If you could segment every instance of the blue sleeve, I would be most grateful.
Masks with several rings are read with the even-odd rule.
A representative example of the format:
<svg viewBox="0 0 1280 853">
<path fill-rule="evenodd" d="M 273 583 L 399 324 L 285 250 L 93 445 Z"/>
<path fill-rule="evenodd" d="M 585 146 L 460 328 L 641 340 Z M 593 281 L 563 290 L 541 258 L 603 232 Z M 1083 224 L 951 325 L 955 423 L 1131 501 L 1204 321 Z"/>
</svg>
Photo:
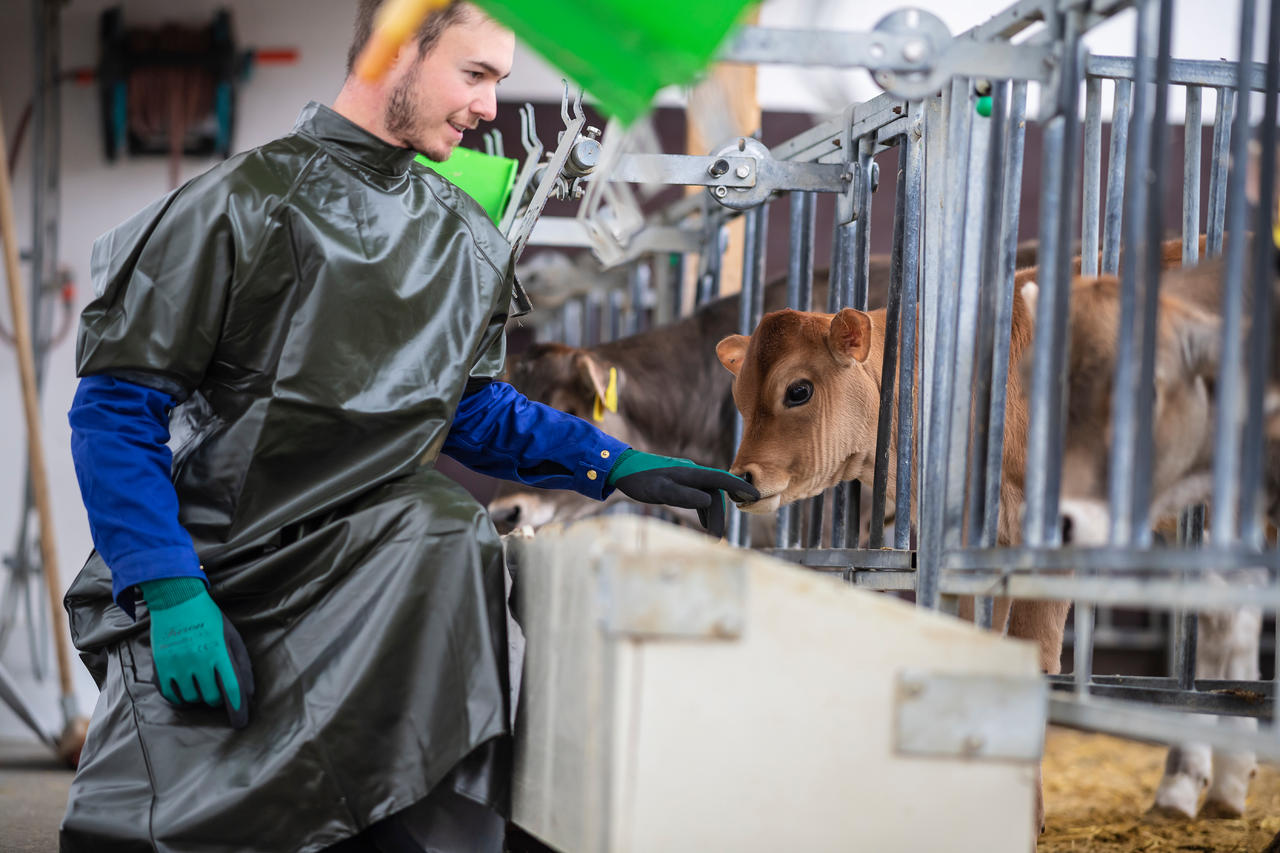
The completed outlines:
<svg viewBox="0 0 1280 853">
<path fill-rule="evenodd" d="M 134 615 L 133 586 L 140 582 L 170 577 L 198 577 L 207 582 L 191 539 L 178 520 L 178 499 L 171 480 L 172 454 L 167 446 L 169 413 L 176 401 L 167 393 L 106 375 L 94 375 L 81 378 L 69 415 L 72 433 L 70 446 L 94 545 L 112 572 L 114 601 L 127 613 Z"/>
<path fill-rule="evenodd" d="M 604 433 L 586 421 L 543 404 L 531 401 L 507 383 L 491 382 L 462 398 L 442 451 L 476 472 L 541 488 L 573 490 L 600 501 L 613 490 L 605 485 L 608 474 L 619 457 L 630 446 Z"/>
</svg>

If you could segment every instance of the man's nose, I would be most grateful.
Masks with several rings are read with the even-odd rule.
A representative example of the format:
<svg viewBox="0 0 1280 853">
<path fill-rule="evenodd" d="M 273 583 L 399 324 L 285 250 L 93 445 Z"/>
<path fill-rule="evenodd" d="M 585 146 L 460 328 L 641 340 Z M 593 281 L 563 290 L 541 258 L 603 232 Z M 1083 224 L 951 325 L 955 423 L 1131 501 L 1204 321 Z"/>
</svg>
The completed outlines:
<svg viewBox="0 0 1280 853">
<path fill-rule="evenodd" d="M 490 87 L 471 104 L 471 110 L 481 121 L 493 121 L 496 117 L 497 113 L 496 100 L 496 88 Z"/>
</svg>

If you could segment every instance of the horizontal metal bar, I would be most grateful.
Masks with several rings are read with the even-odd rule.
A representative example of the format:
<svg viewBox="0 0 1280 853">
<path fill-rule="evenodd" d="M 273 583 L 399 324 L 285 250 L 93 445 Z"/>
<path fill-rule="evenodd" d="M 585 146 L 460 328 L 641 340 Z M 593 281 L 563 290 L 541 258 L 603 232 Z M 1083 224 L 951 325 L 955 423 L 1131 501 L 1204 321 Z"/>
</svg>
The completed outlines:
<svg viewBox="0 0 1280 853">
<path fill-rule="evenodd" d="M 701 244 L 698 235 L 691 231 L 672 226 L 649 225 L 632 237 L 630 249 L 642 252 L 694 252 L 699 250 Z M 593 245 L 585 228 L 577 218 L 545 216 L 539 219 L 529 239 L 529 245 L 556 246 L 575 248 L 580 247 L 588 248 Z"/>
<path fill-rule="evenodd" d="M 759 182 L 777 192 L 792 191 L 845 192 L 853 179 L 853 173 L 840 164 L 821 164 L 770 159 L 759 161 Z"/>
<path fill-rule="evenodd" d="M 729 156 L 721 157 L 668 154 L 628 154 L 621 156 L 608 177 L 609 181 L 618 182 L 696 186 L 724 186 L 732 188 L 750 188 L 757 184 L 757 159 L 749 156 Z"/>
<path fill-rule="evenodd" d="M 764 554 L 813 568 L 848 569 L 902 570 L 908 571 L 915 568 L 915 552 L 884 549 L 848 549 L 818 548 L 806 549 L 775 548 L 761 550 Z"/>
<path fill-rule="evenodd" d="M 1154 709 L 1134 703 L 1089 696 L 1081 697 L 1064 695 L 1053 692 L 1049 699 L 1049 719 L 1051 723 L 1110 734 L 1141 741 L 1172 744 L 1191 741 L 1206 744 L 1218 749 L 1240 752 L 1255 752 L 1260 759 L 1274 761 L 1280 758 L 1280 740 L 1271 726 L 1259 727 L 1258 732 L 1247 732 L 1241 729 L 1222 727 L 1170 711 Z"/>
<path fill-rule="evenodd" d="M 1272 694 L 1273 682 L 1197 681 L 1195 691 L 1178 690 L 1177 678 L 1147 678 L 1094 676 L 1089 685 L 1089 694 L 1099 697 L 1130 700 L 1190 712 L 1255 717 L 1266 720 L 1272 719 L 1274 710 Z M 1076 688 L 1072 675 L 1046 676 L 1054 690 L 1071 691 Z"/>
<path fill-rule="evenodd" d="M 1189 549 L 1159 548 L 1142 549 L 1105 546 L 1096 547 L 1036 548 L 973 548 L 946 552 L 943 559 L 943 569 L 962 570 L 1058 571 L 1066 570 L 1102 573 L 1145 572 L 1164 574 L 1194 574 L 1209 570 L 1224 571 L 1265 568 L 1273 569 L 1280 565 L 1280 551 L 1251 549 L 1240 544 Z"/>
<path fill-rule="evenodd" d="M 720 55 L 720 61 L 782 65 L 820 66 L 840 68 L 863 68 L 874 71 L 913 72 L 939 70 L 951 76 L 968 75 L 1031 80 L 1046 80 L 1051 69 L 1048 50 L 1043 47 L 999 41 L 952 40 L 935 50 L 927 40 L 917 34 L 900 35 L 875 31 L 847 32 L 759 27 L 743 27 Z"/>
<path fill-rule="evenodd" d="M 1158 609 L 1186 608 L 1194 611 L 1255 606 L 1270 611 L 1280 611 L 1280 591 L 1273 587 L 1228 586 L 1183 578 L 1165 579 L 1105 576 L 1041 575 L 1003 575 L 997 570 L 982 572 L 974 570 L 963 572 L 943 569 L 941 591 L 954 595 L 995 595 L 1026 599 L 1075 600 L 1115 606 L 1119 605 Z"/>
<path fill-rule="evenodd" d="M 1237 82 L 1238 67 L 1236 62 L 1201 60 L 1181 60 L 1173 59 L 1171 63 L 1170 83 L 1179 85 L 1228 86 L 1234 88 Z M 1086 64 L 1086 76 L 1116 79 L 1136 79 L 1136 58 L 1104 55 L 1090 55 Z M 1249 87 L 1255 91 L 1265 90 L 1265 64 L 1254 62 L 1250 70 Z M 1146 60 L 1149 66 L 1148 79 L 1154 79 L 1154 60 Z"/>
</svg>

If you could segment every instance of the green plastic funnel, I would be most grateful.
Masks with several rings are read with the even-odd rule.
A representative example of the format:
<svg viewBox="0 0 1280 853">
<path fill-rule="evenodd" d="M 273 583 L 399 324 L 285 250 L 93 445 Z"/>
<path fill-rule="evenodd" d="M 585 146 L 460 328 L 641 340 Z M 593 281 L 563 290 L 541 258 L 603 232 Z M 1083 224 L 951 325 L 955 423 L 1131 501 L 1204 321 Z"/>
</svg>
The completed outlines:
<svg viewBox="0 0 1280 853">
<path fill-rule="evenodd" d="M 509 158 L 500 157 L 456 146 L 447 161 L 435 162 L 420 154 L 415 157 L 415 161 L 436 172 L 472 197 L 486 212 L 495 223 L 499 221 L 511 194 L 517 171 L 517 161 Z"/>
<path fill-rule="evenodd" d="M 527 44 L 593 95 L 606 113 L 628 123 L 647 111 L 653 96 L 664 86 L 689 82 L 707 66 L 732 25 L 754 0 L 602 0 L 588 4 L 577 0 L 475 0 L 487 13 L 514 31 Z"/>
</svg>

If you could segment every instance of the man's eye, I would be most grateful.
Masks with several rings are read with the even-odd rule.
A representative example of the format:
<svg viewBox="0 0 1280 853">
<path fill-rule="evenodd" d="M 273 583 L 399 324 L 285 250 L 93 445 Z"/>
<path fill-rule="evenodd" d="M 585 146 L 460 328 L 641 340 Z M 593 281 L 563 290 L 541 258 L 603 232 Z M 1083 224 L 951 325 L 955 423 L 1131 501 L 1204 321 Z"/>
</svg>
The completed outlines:
<svg viewBox="0 0 1280 853">
<path fill-rule="evenodd" d="M 813 389 L 812 383 L 806 380 L 802 380 L 791 384 L 787 389 L 784 398 L 784 405 L 789 408 L 803 405 L 809 401 L 812 395 Z"/>
<path fill-rule="evenodd" d="M 483 72 L 475 71 L 468 71 L 467 73 L 473 81 L 479 81 L 484 77 Z"/>
</svg>

